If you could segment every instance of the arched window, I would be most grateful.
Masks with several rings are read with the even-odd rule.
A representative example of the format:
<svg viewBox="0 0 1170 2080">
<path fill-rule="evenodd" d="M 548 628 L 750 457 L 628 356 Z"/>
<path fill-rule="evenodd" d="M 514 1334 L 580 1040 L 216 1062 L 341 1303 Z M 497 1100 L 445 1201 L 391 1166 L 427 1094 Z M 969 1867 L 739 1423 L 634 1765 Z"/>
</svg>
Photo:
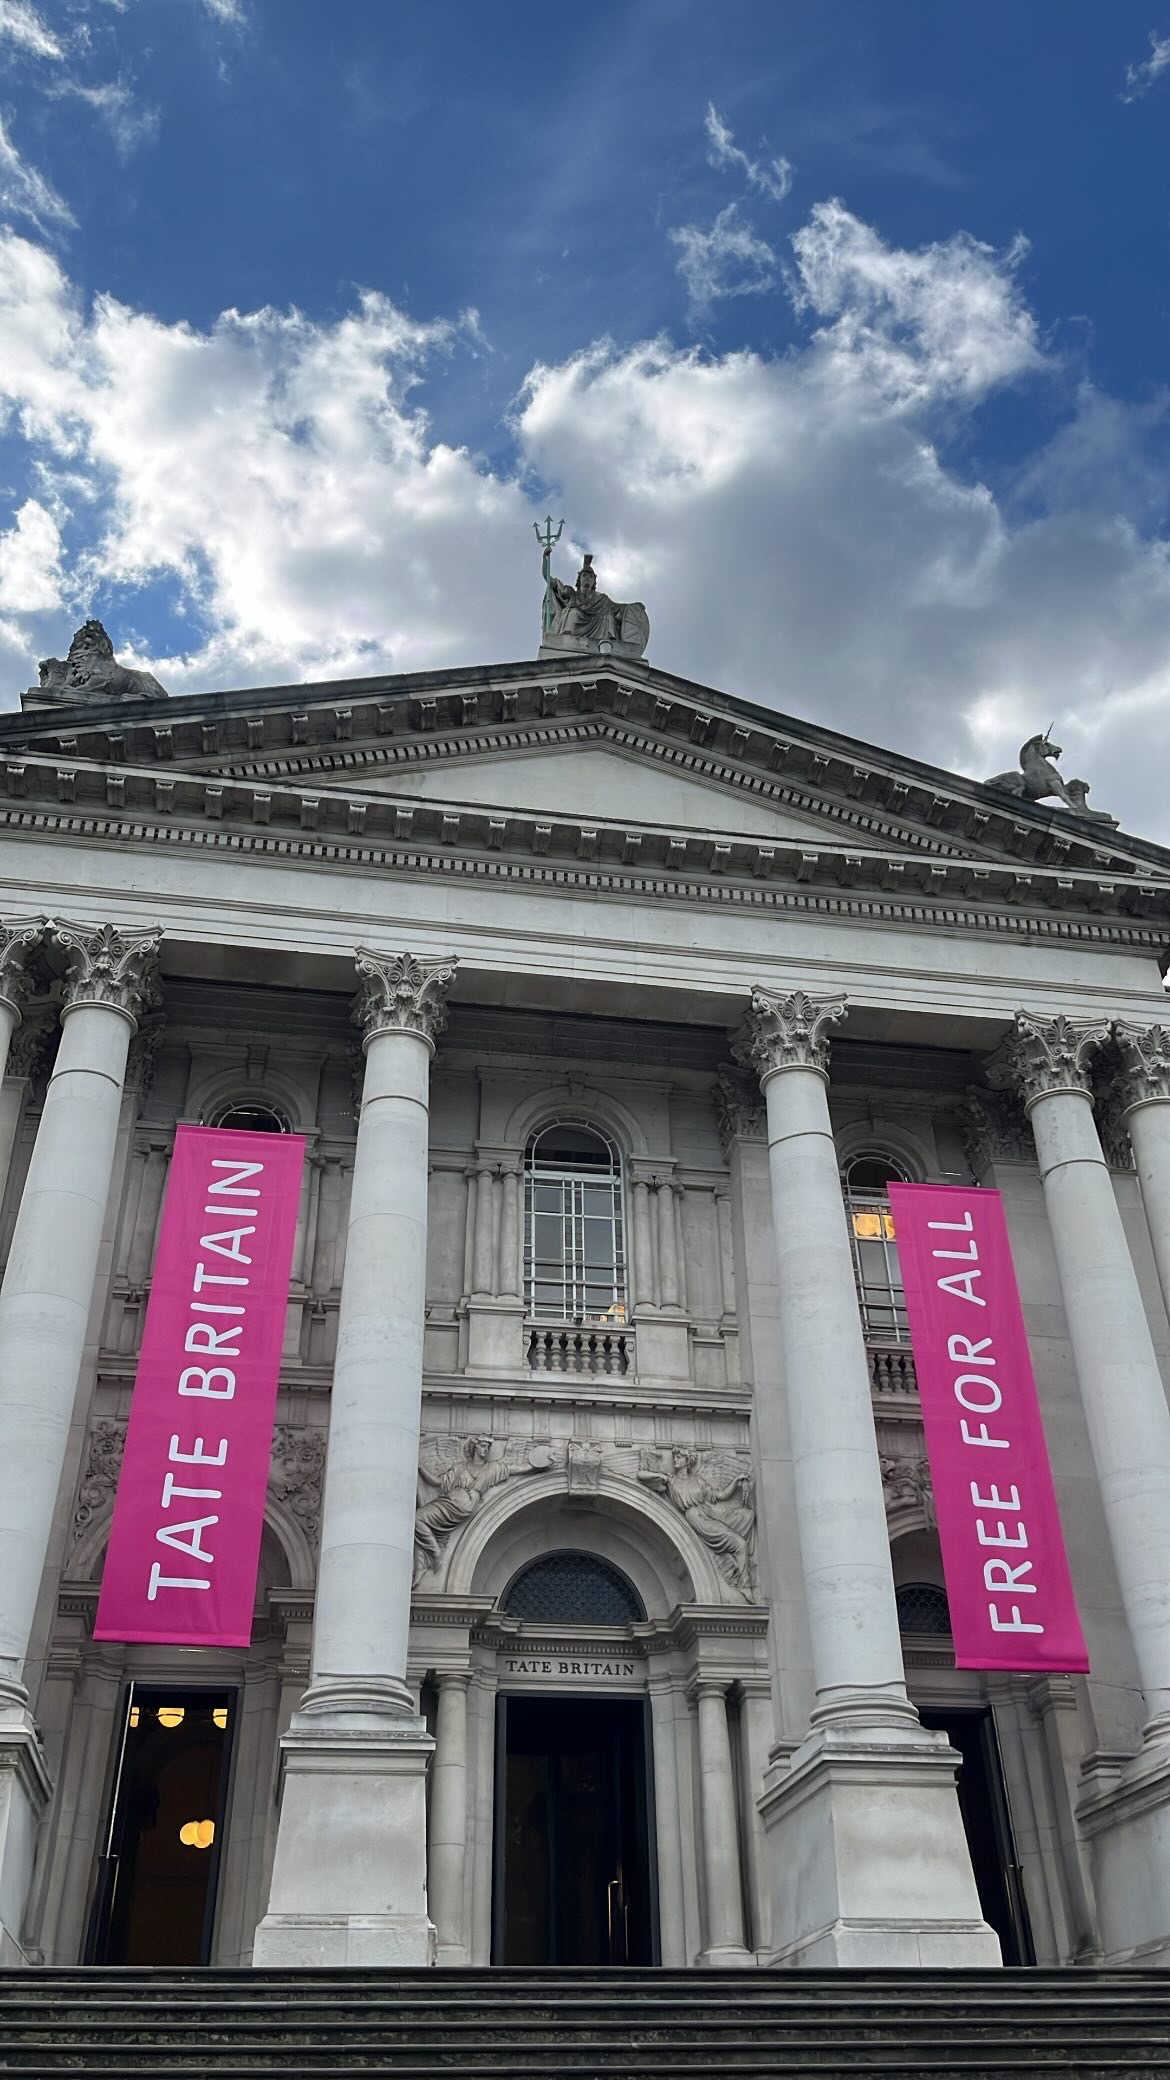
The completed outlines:
<svg viewBox="0 0 1170 2080">
<path fill-rule="evenodd" d="M 888 1156 L 870 1151 L 850 1157 L 843 1167 L 843 1184 L 852 1253 L 864 1329 L 875 1342 L 909 1343 L 909 1336 L 902 1280 L 898 1259 L 893 1216 L 888 1195 L 889 1182 L 908 1182 L 906 1171 Z"/>
<path fill-rule="evenodd" d="M 938 1585 L 926 1583 L 908 1583 L 896 1589 L 896 1603 L 900 1632 L 949 1637 L 951 1633 L 951 1622 L 947 1597 L 944 1589 Z"/>
<path fill-rule="evenodd" d="M 247 1102 L 228 1101 L 208 1120 L 208 1124 L 240 1131 L 286 1133 L 292 1131 L 287 1117 L 274 1106 L 263 1100 Z"/>
<path fill-rule="evenodd" d="M 542 1128 L 530 1142 L 525 1159 L 525 1299 L 531 1318 L 581 1324 L 625 1323 L 627 1298 L 621 1169 L 618 1151 L 603 1133 L 572 1121 L 556 1121 Z"/>
<path fill-rule="evenodd" d="M 644 1620 L 646 1615 L 641 1599 L 627 1577 L 607 1561 L 582 1551 L 566 1550 L 544 1555 L 524 1568 L 511 1583 L 500 1606 L 505 1615 L 542 1624 L 575 1623 L 599 1625 L 623 1625 Z"/>
</svg>

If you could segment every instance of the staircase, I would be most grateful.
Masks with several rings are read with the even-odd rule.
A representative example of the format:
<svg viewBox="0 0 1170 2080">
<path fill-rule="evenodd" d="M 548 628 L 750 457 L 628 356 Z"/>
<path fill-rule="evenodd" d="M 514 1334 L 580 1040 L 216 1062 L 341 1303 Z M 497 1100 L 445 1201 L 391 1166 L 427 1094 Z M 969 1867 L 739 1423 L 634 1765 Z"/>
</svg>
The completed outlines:
<svg viewBox="0 0 1170 2080">
<path fill-rule="evenodd" d="M 573 1970 L 296 1971 L 100 1969 L 0 1973 L 0 2072 L 124 2076 L 182 2075 L 234 2080 L 263 2073 L 348 2080 L 380 2074 L 430 2080 L 449 2071 L 462 2079 L 639 2080 L 648 2075 L 886 2076 L 907 2080 L 995 2080 L 1047 2074 L 1094 2080 L 1170 2076 L 1170 1973 L 1136 1971 L 838 1972 Z"/>
</svg>

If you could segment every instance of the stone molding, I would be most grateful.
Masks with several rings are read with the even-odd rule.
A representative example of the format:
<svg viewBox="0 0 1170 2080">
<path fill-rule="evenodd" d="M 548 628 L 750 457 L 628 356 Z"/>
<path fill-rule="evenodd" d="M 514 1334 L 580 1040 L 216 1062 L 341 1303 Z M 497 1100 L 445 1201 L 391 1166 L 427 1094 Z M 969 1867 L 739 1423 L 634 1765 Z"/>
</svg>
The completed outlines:
<svg viewBox="0 0 1170 2080">
<path fill-rule="evenodd" d="M 0 920 L 0 998 L 14 1007 L 18 1013 L 22 1011 L 29 991 L 27 956 L 40 945 L 48 928 L 47 920 L 39 919 L 30 923 L 26 921 L 8 922 Z"/>
<path fill-rule="evenodd" d="M 1021 1010 L 1016 1014 L 1014 1028 L 988 1065 L 988 1080 L 995 1088 L 1017 1088 L 1028 1110 L 1044 1096 L 1073 1092 L 1092 1098 L 1092 1064 L 1095 1056 L 1111 1035 L 1108 1021 L 1079 1022 L 1062 1015 L 1047 1020 Z"/>
<path fill-rule="evenodd" d="M 451 957 L 417 957 L 408 953 L 384 955 L 367 948 L 358 948 L 356 959 L 359 981 L 352 1014 L 354 1023 L 361 1029 L 365 1049 L 375 1035 L 384 1031 L 411 1033 L 424 1040 L 432 1051 L 447 1021 L 446 994 L 455 976 L 457 962 Z"/>
<path fill-rule="evenodd" d="M 313 1553 L 318 1549 L 324 1474 L 327 1449 L 327 1429 L 323 1426 L 312 1427 L 278 1424 L 274 1430 L 268 1489 L 275 1499 L 285 1505 L 302 1529 Z"/>
<path fill-rule="evenodd" d="M 751 1007 L 731 1051 L 744 1067 L 754 1067 L 764 1085 L 772 1075 L 791 1068 L 810 1069 L 828 1079 L 829 1055 L 828 1028 L 846 1016 L 847 999 L 843 994 L 828 998 L 813 998 L 801 989 L 784 995 L 757 985 L 751 990 Z"/>
<path fill-rule="evenodd" d="M 724 1156 L 728 1155 L 732 1143 L 738 1139 L 765 1140 L 767 1130 L 766 1109 L 757 1074 L 733 1064 L 720 1066 L 712 1092 Z"/>
<path fill-rule="evenodd" d="M 110 924 L 91 926 L 54 921 L 49 926 L 52 941 L 67 952 L 63 1015 L 80 1006 L 101 1006 L 115 1010 L 136 1024 L 140 1016 L 159 1001 L 157 966 L 163 936 L 161 926 L 125 930 Z"/>
<path fill-rule="evenodd" d="M 251 787 L 210 786 L 194 775 L 179 782 L 139 774 L 144 784 L 137 815 L 124 813 L 128 804 L 95 797 L 98 813 L 82 816 L 41 806 L 0 804 L 0 827 L 53 839 L 193 850 L 363 868 L 593 891 L 648 901 L 711 905 L 960 931 L 975 934 L 1165 952 L 1166 926 L 1129 921 L 1170 915 L 1170 882 L 1076 878 L 1042 869 L 1021 873 L 1006 861 L 974 869 L 968 860 L 936 861 L 913 856 L 892 863 L 881 854 L 850 854 L 781 837 L 766 846 L 735 838 L 729 862 L 715 872 L 711 839 L 590 823 L 588 851 L 581 851 L 585 828 L 564 817 L 507 812 L 508 852 L 493 849 L 492 832 L 501 820 L 484 810 L 427 803 L 389 813 L 385 797 L 360 802 L 330 794 L 259 794 Z M 68 782 L 94 778 L 68 770 Z M 659 852 L 670 874 L 654 870 Z M 223 824 L 225 796 L 234 815 Z"/>
<path fill-rule="evenodd" d="M 1120 1072 L 1116 1080 L 1116 1089 L 1123 1113 L 1140 1104 L 1170 1099 L 1170 1028 L 1160 1024 L 1141 1026 L 1120 1020 L 1113 1023 L 1112 1035 L 1120 1060 Z"/>
</svg>

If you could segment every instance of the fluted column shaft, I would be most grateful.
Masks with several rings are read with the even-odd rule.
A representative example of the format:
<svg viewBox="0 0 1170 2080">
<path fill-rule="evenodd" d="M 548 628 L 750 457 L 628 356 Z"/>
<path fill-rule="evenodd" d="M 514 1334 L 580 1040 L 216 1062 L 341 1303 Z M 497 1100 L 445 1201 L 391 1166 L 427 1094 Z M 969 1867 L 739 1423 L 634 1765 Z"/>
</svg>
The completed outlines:
<svg viewBox="0 0 1170 2080">
<path fill-rule="evenodd" d="M 522 1174 L 518 1163 L 504 1168 L 502 1174 L 502 1198 L 499 1239 L 499 1267 L 498 1290 L 506 1298 L 518 1298 L 521 1290 L 521 1261 L 520 1238 Z"/>
<path fill-rule="evenodd" d="M 731 1952 L 741 1956 L 744 1950 L 744 1922 L 735 1789 L 726 1706 L 726 1685 L 716 1681 L 701 1681 L 697 1687 L 701 1825 L 704 1857 L 706 1954 Z"/>
<path fill-rule="evenodd" d="M 766 1101 L 773 1210 L 777 1246 L 781 1345 L 792 1454 L 793 1480 L 816 1692 L 813 1724 L 844 1718 L 915 1718 L 906 1694 L 882 1480 L 872 1413 L 870 1378 L 860 1319 L 828 1102 L 826 1027 L 844 1012 L 844 999 L 818 1002 L 798 993 L 783 999 L 758 990 L 736 1053 L 760 1072 Z M 772 1600 L 780 1601 L 786 1588 L 776 1582 Z"/>
<path fill-rule="evenodd" d="M 1119 1081 L 1124 1120 L 1129 1134 L 1165 1307 L 1170 1317 L 1170 1030 L 1160 1026 L 1141 1028 L 1118 1022 L 1112 1030 L 1122 1058 L 1122 1073 Z"/>
<path fill-rule="evenodd" d="M 650 1308 L 655 1304 L 655 1286 L 653 1266 L 648 1182 L 644 1179 L 635 1177 L 632 1189 L 632 1244 L 634 1279 L 634 1303 L 636 1309 Z"/>
<path fill-rule="evenodd" d="M 993 1073 L 997 1081 L 1014 1081 L 1023 1095 L 1033 1130 L 1068 1327 L 1111 1545 L 1147 1708 L 1146 1740 L 1170 1740 L 1170 1414 L 1124 1226 L 1098 1135 L 1089 1085 L 1089 1064 L 1108 1027 L 1075 1025 L 1066 1019 L 1039 1020 L 1022 1013 Z"/>
<path fill-rule="evenodd" d="M 475 1205 L 473 1235 L 473 1292 L 478 1296 L 492 1296 L 495 1290 L 495 1262 L 494 1207 L 495 1177 L 491 1164 L 479 1163 L 475 1178 Z"/>
<path fill-rule="evenodd" d="M 657 1190 L 659 1281 L 660 1300 L 663 1307 L 677 1308 L 680 1303 L 680 1285 L 675 1216 L 674 1188 L 670 1180 L 659 1184 Z"/>
<path fill-rule="evenodd" d="M 364 981 L 356 1015 L 363 1025 L 366 1063 L 352 1184 L 331 1403 L 310 1682 L 302 1710 L 386 1711 L 411 1716 L 415 1708 L 406 1683 L 422 1385 L 427 1215 L 430 1060 L 451 963 L 414 963 L 431 985 L 415 1001 L 394 994 L 395 964 L 363 954 L 357 962 Z"/>
<path fill-rule="evenodd" d="M 82 1358 L 114 1160 L 123 1085 L 136 1014 L 148 999 L 160 936 L 158 931 L 122 934 L 108 928 L 56 927 L 56 935 L 70 955 L 61 1040 L 21 1200 L 0 1298 L 0 1433 L 6 1441 L 0 1456 L 0 1696 L 23 1700 L 22 1676 L 51 1529 Z"/>
<path fill-rule="evenodd" d="M 428 1894 L 430 1913 L 436 1928 L 440 1951 L 465 1953 L 464 1906 L 467 1851 L 467 1702 L 470 1675 L 462 1671 L 441 1673 L 437 1676 L 438 1702 L 435 1755 L 432 1763 L 428 1820 Z"/>
</svg>

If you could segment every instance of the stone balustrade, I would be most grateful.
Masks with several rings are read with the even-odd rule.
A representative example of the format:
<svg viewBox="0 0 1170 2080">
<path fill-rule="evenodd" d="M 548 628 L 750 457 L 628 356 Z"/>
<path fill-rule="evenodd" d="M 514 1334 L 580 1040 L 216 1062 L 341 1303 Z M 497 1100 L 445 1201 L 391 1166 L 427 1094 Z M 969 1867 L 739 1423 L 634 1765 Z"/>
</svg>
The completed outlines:
<svg viewBox="0 0 1170 2080">
<path fill-rule="evenodd" d="M 622 1376 L 634 1369 L 635 1332 L 628 1328 L 580 1327 L 531 1323 L 527 1329 L 527 1355 L 529 1368 L 536 1373 L 559 1375 Z"/>
</svg>

